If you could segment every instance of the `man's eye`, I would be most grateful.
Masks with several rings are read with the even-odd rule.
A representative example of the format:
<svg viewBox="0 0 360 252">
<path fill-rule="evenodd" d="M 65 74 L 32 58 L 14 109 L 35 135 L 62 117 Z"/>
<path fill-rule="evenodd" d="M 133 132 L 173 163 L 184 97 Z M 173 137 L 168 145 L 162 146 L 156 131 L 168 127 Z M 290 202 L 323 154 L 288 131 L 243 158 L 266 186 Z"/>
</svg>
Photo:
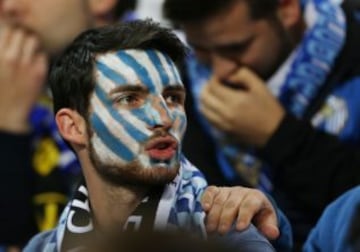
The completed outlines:
<svg viewBox="0 0 360 252">
<path fill-rule="evenodd" d="M 118 105 L 136 105 L 141 102 L 138 96 L 133 94 L 125 94 L 127 95 L 122 95 L 114 99 L 114 103 Z"/>
<path fill-rule="evenodd" d="M 165 100 L 167 104 L 172 105 L 183 105 L 184 101 L 184 99 L 183 95 L 179 94 L 166 94 L 168 95 L 164 95 Z"/>
</svg>

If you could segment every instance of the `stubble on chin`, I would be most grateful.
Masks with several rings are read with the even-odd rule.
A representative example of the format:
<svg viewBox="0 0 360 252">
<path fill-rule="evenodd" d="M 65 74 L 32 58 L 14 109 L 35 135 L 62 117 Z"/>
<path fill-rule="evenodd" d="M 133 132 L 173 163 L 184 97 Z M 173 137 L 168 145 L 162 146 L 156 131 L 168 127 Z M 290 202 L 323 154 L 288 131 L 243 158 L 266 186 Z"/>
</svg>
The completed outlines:
<svg viewBox="0 0 360 252">
<path fill-rule="evenodd" d="M 151 167 L 143 167 L 143 166 L 138 159 L 127 164 L 121 165 L 115 162 L 103 163 L 96 153 L 92 147 L 90 149 L 90 158 L 95 168 L 95 172 L 105 181 L 115 186 L 127 185 L 144 186 L 155 186 L 164 185 L 169 183 L 174 180 L 179 171 L 180 167 L 180 160 L 176 162 L 170 167 L 155 166 Z"/>
</svg>

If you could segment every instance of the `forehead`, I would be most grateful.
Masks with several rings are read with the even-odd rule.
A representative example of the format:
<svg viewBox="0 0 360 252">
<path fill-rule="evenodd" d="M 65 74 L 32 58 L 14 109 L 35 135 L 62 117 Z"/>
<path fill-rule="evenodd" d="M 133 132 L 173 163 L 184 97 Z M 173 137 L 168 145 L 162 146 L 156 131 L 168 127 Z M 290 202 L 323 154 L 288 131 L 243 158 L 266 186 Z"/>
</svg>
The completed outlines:
<svg viewBox="0 0 360 252">
<path fill-rule="evenodd" d="M 253 32 L 253 21 L 250 15 L 249 7 L 246 1 L 233 1 L 233 3 L 208 18 L 205 19 L 200 22 L 184 22 L 183 27 L 187 38 L 191 44 L 206 46 L 207 45 L 225 44 L 232 40 L 240 40 L 247 36 Z"/>
<path fill-rule="evenodd" d="M 121 50 L 104 54 L 98 55 L 96 59 L 96 78 L 98 83 L 103 86 L 105 85 L 111 88 L 123 85 L 144 85 L 151 91 L 161 91 L 164 87 L 172 85 L 182 85 L 179 73 L 173 61 L 165 54 L 156 50 L 132 50 Z"/>
</svg>

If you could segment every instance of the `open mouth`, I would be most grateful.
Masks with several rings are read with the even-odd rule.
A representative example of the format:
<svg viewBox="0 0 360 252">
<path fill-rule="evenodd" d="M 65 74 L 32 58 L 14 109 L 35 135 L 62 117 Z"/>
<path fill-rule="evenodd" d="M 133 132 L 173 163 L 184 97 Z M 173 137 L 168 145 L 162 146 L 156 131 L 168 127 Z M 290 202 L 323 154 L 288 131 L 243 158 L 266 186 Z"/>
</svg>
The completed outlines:
<svg viewBox="0 0 360 252">
<path fill-rule="evenodd" d="M 177 141 L 175 141 L 172 137 L 168 136 L 166 137 L 159 137 L 150 141 L 145 147 L 146 152 L 149 154 L 150 158 L 162 161 L 166 161 L 172 159 L 175 155 L 177 151 L 178 146 Z"/>
</svg>

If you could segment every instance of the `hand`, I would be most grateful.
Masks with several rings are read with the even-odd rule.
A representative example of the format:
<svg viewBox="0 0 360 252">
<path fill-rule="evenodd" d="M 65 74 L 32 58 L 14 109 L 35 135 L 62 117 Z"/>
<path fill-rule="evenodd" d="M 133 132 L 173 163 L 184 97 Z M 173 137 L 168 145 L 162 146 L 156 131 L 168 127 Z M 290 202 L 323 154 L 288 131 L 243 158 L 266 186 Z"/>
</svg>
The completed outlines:
<svg viewBox="0 0 360 252">
<path fill-rule="evenodd" d="M 240 142 L 258 147 L 263 147 L 271 136 L 275 131 L 284 116 L 285 112 L 279 103 L 268 90 L 265 83 L 247 68 L 242 68 L 229 78 L 229 82 L 236 87 L 231 87 L 219 82 L 214 76 L 203 90 L 201 96 L 201 110 L 204 115 L 215 127 L 224 132 L 229 134 Z"/>
<path fill-rule="evenodd" d="M 0 129 L 12 132 L 23 132 L 27 131 L 29 127 L 28 122 L 28 116 L 38 97 L 42 89 L 46 77 L 48 65 L 46 54 L 40 50 L 39 40 L 36 36 L 21 28 L 12 26 L 7 24 L 0 24 L 0 114 Z"/>
<path fill-rule="evenodd" d="M 240 231 L 248 227 L 251 221 L 252 221 L 259 231 L 265 235 L 269 239 L 276 239 L 279 235 L 278 223 L 275 211 L 271 203 L 265 195 L 260 191 L 256 189 L 252 189 L 239 186 L 235 187 L 223 187 L 209 186 L 204 193 L 201 200 L 202 207 L 207 214 L 206 219 L 206 227 L 208 232 L 213 232 L 217 230 L 220 234 L 226 234 L 230 229 L 234 222 L 236 222 L 236 229 Z"/>
</svg>

